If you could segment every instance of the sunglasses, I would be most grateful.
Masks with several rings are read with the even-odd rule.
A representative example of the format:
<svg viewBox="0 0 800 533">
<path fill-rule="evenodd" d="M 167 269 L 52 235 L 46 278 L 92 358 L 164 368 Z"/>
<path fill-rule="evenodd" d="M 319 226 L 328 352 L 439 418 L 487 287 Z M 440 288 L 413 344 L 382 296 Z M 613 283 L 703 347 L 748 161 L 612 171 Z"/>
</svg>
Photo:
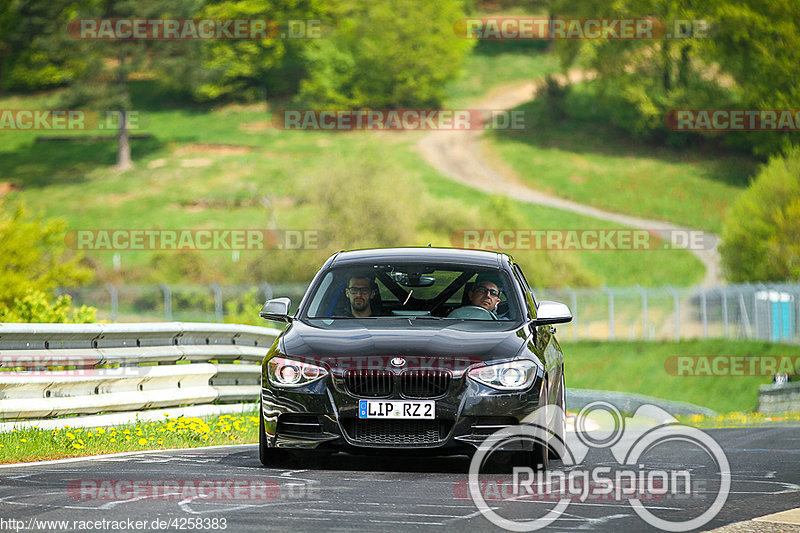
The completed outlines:
<svg viewBox="0 0 800 533">
<path fill-rule="evenodd" d="M 486 294 L 490 295 L 494 297 L 499 297 L 500 295 L 500 291 L 496 289 L 491 289 L 484 286 L 481 286 L 476 288 L 475 287 L 474 291 L 480 294 Z"/>
<path fill-rule="evenodd" d="M 372 289 L 368 287 L 347 287 L 346 289 L 350 294 L 355 295 L 361 294 L 362 295 L 366 295 L 370 293 Z"/>
</svg>

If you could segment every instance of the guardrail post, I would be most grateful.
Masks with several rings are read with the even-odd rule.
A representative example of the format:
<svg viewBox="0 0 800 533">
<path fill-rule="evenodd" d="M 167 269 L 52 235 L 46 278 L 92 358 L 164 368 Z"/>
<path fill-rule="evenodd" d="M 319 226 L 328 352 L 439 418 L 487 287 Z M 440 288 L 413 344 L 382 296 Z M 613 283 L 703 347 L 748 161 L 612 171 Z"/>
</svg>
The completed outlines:
<svg viewBox="0 0 800 533">
<path fill-rule="evenodd" d="M 668 284 L 667 289 L 673 294 L 673 299 L 675 318 L 674 322 L 675 340 L 680 340 L 680 304 L 678 291 L 674 288 Z"/>
<path fill-rule="evenodd" d="M 215 304 L 215 316 L 217 322 L 223 322 L 223 312 L 222 291 L 220 286 L 215 282 L 210 285 L 210 286 L 214 294 Z"/>
<path fill-rule="evenodd" d="M 570 294 L 570 303 L 573 317 L 572 324 L 573 341 L 578 341 L 578 322 L 577 299 L 576 292 L 568 286 L 564 289 Z"/>
<path fill-rule="evenodd" d="M 259 286 L 264 296 L 264 302 L 273 298 L 274 293 L 272 288 L 270 284 L 266 282 L 261 282 Z"/>
<path fill-rule="evenodd" d="M 163 293 L 164 299 L 165 318 L 168 322 L 172 320 L 172 295 L 170 287 L 165 283 L 160 283 L 159 286 Z"/>
<path fill-rule="evenodd" d="M 116 322 L 118 318 L 118 289 L 110 282 L 105 284 L 110 296 L 111 312 L 111 318 L 112 322 Z"/>
<path fill-rule="evenodd" d="M 700 290 L 701 302 L 701 313 L 703 329 L 703 334 L 704 338 L 708 338 L 708 327 L 707 304 L 707 298 L 706 291 L 703 289 Z"/>
<path fill-rule="evenodd" d="M 637 291 L 641 294 L 642 307 L 643 319 L 643 340 L 649 340 L 648 324 L 647 311 L 647 294 L 646 290 L 637 284 L 636 287 Z"/>
<path fill-rule="evenodd" d="M 728 320 L 727 299 L 727 292 L 724 287 L 720 289 L 722 298 L 723 316 L 723 334 L 725 338 L 729 338 L 729 324 Z"/>
<path fill-rule="evenodd" d="M 614 296 L 612 291 L 609 287 L 604 287 L 604 291 L 606 291 L 609 299 L 608 303 L 609 325 L 609 340 L 615 340 L 614 321 Z"/>
</svg>

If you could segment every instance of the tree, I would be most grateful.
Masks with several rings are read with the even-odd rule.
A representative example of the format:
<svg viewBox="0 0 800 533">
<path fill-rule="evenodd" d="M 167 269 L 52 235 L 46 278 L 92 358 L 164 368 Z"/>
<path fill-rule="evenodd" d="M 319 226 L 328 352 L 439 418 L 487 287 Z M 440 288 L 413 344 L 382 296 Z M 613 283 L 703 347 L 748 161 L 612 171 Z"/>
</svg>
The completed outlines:
<svg viewBox="0 0 800 533">
<path fill-rule="evenodd" d="M 77 59 L 79 66 L 78 73 L 71 82 L 71 90 L 64 104 L 72 107 L 90 105 L 96 109 L 115 112 L 118 118 L 117 133 L 118 150 L 117 167 L 122 170 L 132 167 L 129 137 L 131 102 L 129 83 L 133 75 L 141 72 L 160 73 L 169 79 L 180 74 L 179 65 L 191 66 L 199 48 L 197 41 L 179 40 L 115 39 L 76 39 L 74 35 L 71 40 L 65 42 Z M 76 18 L 129 19 L 179 19 L 192 18 L 200 7 L 200 0 L 87 0 Z"/>
<path fill-rule="evenodd" d="M 797 82 L 798 66 L 800 62 L 800 4 L 794 0 L 776 0 L 768 2 L 761 0 L 745 0 L 734 2 L 719 0 L 709 0 L 708 7 L 714 22 L 710 51 L 725 71 L 731 74 L 740 88 L 743 107 L 762 109 L 796 109 L 800 100 L 800 87 Z M 753 135 L 754 151 L 760 155 L 767 155 L 787 149 L 790 145 L 800 143 L 800 136 L 795 132 L 776 132 Z"/>
<path fill-rule="evenodd" d="M 321 31 L 321 21 L 327 18 L 328 8 L 323 0 L 310 0 L 299 2 L 295 0 L 223 0 L 210 2 L 201 10 L 201 16 L 219 19 L 267 19 L 276 24 L 269 28 L 268 38 L 260 40 L 213 40 L 203 44 L 203 79 L 196 92 L 201 98 L 212 99 L 223 97 L 233 97 L 237 99 L 252 100 L 287 94 L 295 94 L 301 79 L 307 75 L 305 63 L 302 59 L 303 50 L 311 44 L 311 39 L 304 34 Z M 297 21 L 290 29 L 288 21 Z"/>
<path fill-rule="evenodd" d="M 59 46 L 60 36 L 70 18 L 74 16 L 77 3 L 72 0 L 0 0 L 0 89 L 35 90 L 64 84 L 74 72 L 68 66 L 68 60 L 63 47 Z"/>
<path fill-rule="evenodd" d="M 376 108 L 433 107 L 441 104 L 445 84 L 459 73 L 463 59 L 475 42 L 470 40 L 454 38 L 453 23 L 465 16 L 461 2 L 454 0 L 443 0 L 436 2 L 420 2 L 409 0 L 386 3 L 358 0 L 340 6 L 336 26 L 330 39 L 314 41 L 304 53 L 309 65 L 309 77 L 301 82 L 298 101 L 313 107 Z"/>
<path fill-rule="evenodd" d="M 623 0 L 611 3 L 601 0 L 588 0 L 581 2 L 566 0 L 553 0 L 552 7 L 556 17 L 583 19 L 633 19 L 652 18 L 665 24 L 666 28 L 656 24 L 653 30 L 653 39 L 587 39 L 558 41 L 556 49 L 566 67 L 577 62 L 596 74 L 593 86 L 598 107 L 609 110 L 608 117 L 613 123 L 640 136 L 660 138 L 670 135 L 664 124 L 664 116 L 669 109 L 719 107 L 732 97 L 720 84 L 719 80 L 709 76 L 709 65 L 714 62 L 707 41 L 700 39 L 678 39 L 658 38 L 661 30 L 674 31 L 673 21 L 705 19 L 709 17 L 703 3 L 695 0 Z"/>
<path fill-rule="evenodd" d="M 800 281 L 800 191 L 800 148 L 794 147 L 788 151 L 785 157 L 773 157 L 746 191 L 740 195 L 733 205 L 723 228 L 720 251 L 728 279 L 733 282 L 776 281 Z"/>
</svg>

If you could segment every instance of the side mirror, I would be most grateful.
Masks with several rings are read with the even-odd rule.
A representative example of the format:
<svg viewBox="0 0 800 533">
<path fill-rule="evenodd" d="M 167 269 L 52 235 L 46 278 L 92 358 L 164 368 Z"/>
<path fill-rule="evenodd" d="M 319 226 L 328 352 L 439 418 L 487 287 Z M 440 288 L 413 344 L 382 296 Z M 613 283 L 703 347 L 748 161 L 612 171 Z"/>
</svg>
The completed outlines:
<svg viewBox="0 0 800 533">
<path fill-rule="evenodd" d="M 571 321 L 573 317 L 567 305 L 558 302 L 550 301 L 540 301 L 537 310 L 537 318 L 532 322 L 536 325 L 542 325 L 562 323 L 566 323 Z"/>
<path fill-rule="evenodd" d="M 291 300 L 285 297 L 272 299 L 267 301 L 260 311 L 259 316 L 265 319 L 269 320 L 285 322 L 291 322 L 293 317 L 289 316 L 289 309 L 291 304 Z"/>
</svg>

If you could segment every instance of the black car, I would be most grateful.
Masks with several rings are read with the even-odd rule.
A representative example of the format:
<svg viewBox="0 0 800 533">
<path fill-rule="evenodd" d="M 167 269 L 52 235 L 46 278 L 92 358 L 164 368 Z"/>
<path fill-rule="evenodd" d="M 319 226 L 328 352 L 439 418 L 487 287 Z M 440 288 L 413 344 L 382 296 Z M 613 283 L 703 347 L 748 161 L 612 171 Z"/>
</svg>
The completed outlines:
<svg viewBox="0 0 800 533">
<path fill-rule="evenodd" d="M 472 453 L 493 431 L 523 422 L 541 405 L 564 405 L 563 355 L 551 324 L 567 322 L 572 318 L 566 305 L 537 300 L 518 265 L 508 255 L 486 251 L 429 248 L 366 249 L 338 253 L 329 258 L 314 278 L 295 315 L 289 316 L 289 298 L 270 299 L 261 311 L 261 317 L 290 323 L 267 353 L 262 365 L 260 455 L 263 465 L 276 465 L 290 449 L 366 453 L 377 451 L 420 450 L 438 454 Z M 548 446 L 519 442 L 507 448 L 534 465 L 548 466 Z M 563 418 L 549 430 L 563 438 Z"/>
</svg>

